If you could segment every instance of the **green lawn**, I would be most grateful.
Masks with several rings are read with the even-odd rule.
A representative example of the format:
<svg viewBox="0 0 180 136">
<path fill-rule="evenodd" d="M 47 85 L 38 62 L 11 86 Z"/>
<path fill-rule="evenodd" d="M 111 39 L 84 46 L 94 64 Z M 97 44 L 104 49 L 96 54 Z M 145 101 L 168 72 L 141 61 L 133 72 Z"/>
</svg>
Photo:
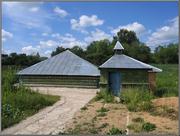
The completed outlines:
<svg viewBox="0 0 180 136">
<path fill-rule="evenodd" d="M 13 68 L 7 68 L 2 70 L 2 113 L 1 111 L 2 119 L 2 129 L 6 128 L 15 124 L 28 117 L 36 113 L 41 109 L 47 106 L 49 106 L 53 104 L 61 98 L 58 96 L 53 96 L 41 94 L 32 91 L 28 88 L 23 87 L 25 86 L 20 86 L 19 88 L 15 87 L 13 87 L 13 84 L 17 82 L 17 77 L 16 79 L 15 74 L 16 70 Z"/>
<path fill-rule="evenodd" d="M 152 65 L 155 66 L 163 70 L 162 72 L 158 73 L 157 74 L 156 82 L 157 84 L 157 89 L 156 91 L 157 95 L 164 96 L 178 96 L 178 64 L 156 64 Z"/>
</svg>

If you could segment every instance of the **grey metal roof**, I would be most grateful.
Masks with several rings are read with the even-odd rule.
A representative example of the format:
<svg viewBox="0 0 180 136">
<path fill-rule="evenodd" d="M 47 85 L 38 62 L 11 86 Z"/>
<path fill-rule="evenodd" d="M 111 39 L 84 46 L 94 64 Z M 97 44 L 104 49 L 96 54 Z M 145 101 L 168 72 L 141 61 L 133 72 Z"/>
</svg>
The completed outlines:
<svg viewBox="0 0 180 136">
<path fill-rule="evenodd" d="M 20 75 L 70 75 L 87 76 L 100 76 L 100 73 L 99 68 L 87 61 L 72 53 L 71 51 L 67 50 L 59 54 L 48 59 L 33 65 L 18 72 L 17 74 Z"/>
<path fill-rule="evenodd" d="M 123 46 L 121 44 L 119 41 L 117 41 L 115 46 L 114 49 L 115 50 L 124 50 Z"/>
<path fill-rule="evenodd" d="M 128 56 L 121 54 L 123 55 L 114 54 L 116 55 L 114 55 L 98 68 L 113 68 L 128 69 L 145 69 L 149 70 L 153 72 L 161 72 L 162 70 L 150 65 L 137 60 Z"/>
</svg>

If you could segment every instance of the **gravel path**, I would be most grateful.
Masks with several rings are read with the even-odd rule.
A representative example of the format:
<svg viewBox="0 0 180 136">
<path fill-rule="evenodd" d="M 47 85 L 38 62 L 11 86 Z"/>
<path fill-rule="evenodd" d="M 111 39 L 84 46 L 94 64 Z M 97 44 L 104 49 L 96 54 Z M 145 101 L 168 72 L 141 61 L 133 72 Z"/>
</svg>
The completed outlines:
<svg viewBox="0 0 180 136">
<path fill-rule="evenodd" d="M 41 110 L 41 111 L 36 114 L 32 116 L 27 118 L 27 119 L 22 121 L 18 124 L 6 129 L 1 132 L 1 134 L 52 134 L 58 134 L 59 132 L 63 132 L 64 127 L 69 120 L 73 118 L 75 112 L 77 111 L 92 99 L 95 95 L 97 90 L 99 89 L 89 89 L 69 88 L 48 87 L 32 87 L 33 90 L 39 90 L 39 92 L 46 94 L 57 95 L 61 96 L 61 100 L 57 102 L 53 105 Z"/>
</svg>

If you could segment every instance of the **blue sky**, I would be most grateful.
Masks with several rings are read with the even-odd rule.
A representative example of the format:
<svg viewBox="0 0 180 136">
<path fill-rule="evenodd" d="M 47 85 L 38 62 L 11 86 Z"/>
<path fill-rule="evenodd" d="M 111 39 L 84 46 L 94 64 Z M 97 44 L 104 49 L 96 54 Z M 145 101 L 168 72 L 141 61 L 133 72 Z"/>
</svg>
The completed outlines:
<svg viewBox="0 0 180 136">
<path fill-rule="evenodd" d="M 38 52 L 43 56 L 49 56 L 52 51 L 58 46 L 71 47 L 78 45 L 85 49 L 86 49 L 87 45 L 94 40 L 98 40 L 107 39 L 112 40 L 112 38 L 120 29 L 124 28 L 130 30 L 135 31 L 139 39 L 152 49 L 152 50 L 160 44 L 166 44 L 174 42 L 178 42 L 178 28 L 179 30 L 178 21 L 178 2 L 36 2 L 32 3 L 26 2 L 25 3 L 19 2 L 3 2 L 2 11 L 2 44 L 3 42 L 2 51 L 5 53 L 9 53 L 14 52 L 32 54 Z"/>
</svg>

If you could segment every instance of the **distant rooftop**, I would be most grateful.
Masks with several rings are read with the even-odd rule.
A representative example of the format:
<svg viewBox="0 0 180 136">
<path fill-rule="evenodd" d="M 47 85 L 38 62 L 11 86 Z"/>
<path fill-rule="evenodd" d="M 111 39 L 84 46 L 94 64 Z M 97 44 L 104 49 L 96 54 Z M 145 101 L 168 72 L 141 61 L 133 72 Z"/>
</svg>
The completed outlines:
<svg viewBox="0 0 180 136">
<path fill-rule="evenodd" d="M 117 41 L 115 46 L 114 49 L 115 50 L 124 50 L 123 46 L 121 44 L 119 41 Z"/>
<path fill-rule="evenodd" d="M 68 50 L 67 50 L 50 58 L 46 60 L 40 62 L 22 70 L 17 73 L 19 75 L 68 75 L 85 76 L 100 76 L 99 68 L 89 62 L 81 58 L 70 51 Z"/>
</svg>

